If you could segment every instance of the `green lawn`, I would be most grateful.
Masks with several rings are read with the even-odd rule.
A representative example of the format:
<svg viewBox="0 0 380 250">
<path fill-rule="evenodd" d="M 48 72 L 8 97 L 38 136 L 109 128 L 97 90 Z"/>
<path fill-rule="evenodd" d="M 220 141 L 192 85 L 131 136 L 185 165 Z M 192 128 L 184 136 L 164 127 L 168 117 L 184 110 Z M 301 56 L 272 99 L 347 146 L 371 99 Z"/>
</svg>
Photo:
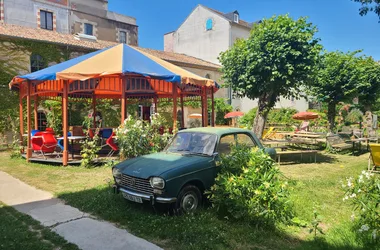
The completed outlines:
<svg viewBox="0 0 380 250">
<path fill-rule="evenodd" d="M 180 216 L 169 216 L 148 206 L 143 206 L 127 202 L 119 195 L 113 194 L 109 184 L 111 177 L 111 170 L 106 168 L 88 169 L 77 167 L 63 167 L 34 164 L 28 164 L 23 160 L 11 160 L 6 152 L 0 155 L 1 164 L 0 169 L 34 186 L 51 192 L 71 205 L 106 220 L 116 223 L 119 227 L 128 229 L 132 233 L 153 242 L 166 249 L 363 249 L 361 243 L 350 230 L 350 222 L 351 210 L 348 204 L 342 202 L 343 194 L 340 188 L 340 181 L 346 177 L 358 175 L 367 166 L 368 154 L 357 157 L 341 155 L 332 155 L 323 157 L 324 163 L 312 164 L 306 163 L 281 166 L 281 170 L 289 181 L 291 188 L 291 198 L 294 204 L 296 216 L 300 219 L 311 222 L 314 206 L 323 217 L 321 226 L 326 234 L 315 240 L 310 235 L 307 228 L 301 228 L 294 226 L 280 225 L 277 230 L 257 228 L 246 222 L 237 222 L 218 217 L 212 208 L 205 208 L 194 215 Z"/>
<path fill-rule="evenodd" d="M 21 249 L 32 250 L 52 250 L 61 249 L 74 250 L 79 248 L 75 245 L 69 243 L 61 237 L 48 229 L 40 225 L 40 223 L 34 220 L 29 216 L 22 214 L 0 202 L 0 249 L 15 250 Z"/>
</svg>

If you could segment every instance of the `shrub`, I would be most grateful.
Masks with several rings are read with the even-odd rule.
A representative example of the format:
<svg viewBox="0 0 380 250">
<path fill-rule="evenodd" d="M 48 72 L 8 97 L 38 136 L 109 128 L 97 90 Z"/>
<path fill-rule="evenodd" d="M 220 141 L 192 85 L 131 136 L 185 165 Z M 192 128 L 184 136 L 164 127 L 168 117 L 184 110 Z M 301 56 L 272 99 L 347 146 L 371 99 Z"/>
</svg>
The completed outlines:
<svg viewBox="0 0 380 250">
<path fill-rule="evenodd" d="M 281 180 L 282 175 L 278 167 L 276 167 L 273 160 L 265 153 L 261 150 L 251 149 L 243 145 L 233 146 L 231 154 L 227 156 L 222 156 L 221 162 L 222 166 L 213 186 L 208 193 L 210 199 L 216 209 L 224 215 L 231 216 L 237 219 L 242 219 L 249 220 L 256 223 L 272 224 L 279 221 L 289 221 L 291 214 L 291 209 L 289 201 L 289 195 L 287 187 L 287 183 Z"/>
<path fill-rule="evenodd" d="M 354 229 L 367 241 L 374 243 L 379 242 L 380 234 L 380 178 L 372 173 L 367 171 L 363 171 L 356 179 L 351 177 L 346 179 L 342 186 L 345 192 L 345 196 L 342 201 L 349 201 L 352 205 L 356 214 L 354 213 L 351 218 L 354 223 Z"/>
<path fill-rule="evenodd" d="M 352 109 L 347 115 L 345 121 L 346 121 L 351 124 L 356 124 L 363 121 L 363 113 L 358 109 Z"/>
<path fill-rule="evenodd" d="M 118 137 L 118 142 L 120 150 L 120 155 L 122 159 L 128 158 L 132 158 L 147 154 L 158 152 L 162 151 L 165 147 L 173 135 L 169 133 L 169 129 L 164 126 L 167 122 L 163 117 L 158 114 L 151 115 L 151 123 L 141 120 L 135 119 L 134 117 L 130 116 L 125 120 L 121 126 L 116 130 L 116 134 Z"/>
<path fill-rule="evenodd" d="M 267 120 L 267 124 L 280 124 L 289 125 L 299 123 L 299 122 L 293 119 L 292 116 L 298 112 L 296 109 L 288 108 L 282 108 L 278 109 L 272 109 L 268 114 Z M 252 128 L 253 122 L 256 116 L 257 108 L 253 108 L 248 112 L 241 118 L 240 119 L 240 124 L 249 129 Z"/>
</svg>

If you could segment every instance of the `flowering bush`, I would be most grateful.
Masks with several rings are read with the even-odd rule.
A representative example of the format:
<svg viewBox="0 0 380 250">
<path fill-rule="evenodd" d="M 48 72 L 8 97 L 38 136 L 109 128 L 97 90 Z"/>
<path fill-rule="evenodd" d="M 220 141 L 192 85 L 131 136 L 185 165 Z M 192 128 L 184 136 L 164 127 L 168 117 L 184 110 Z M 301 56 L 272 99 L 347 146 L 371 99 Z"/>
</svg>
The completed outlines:
<svg viewBox="0 0 380 250">
<path fill-rule="evenodd" d="M 142 120 L 136 119 L 131 116 L 128 117 L 120 127 L 116 130 L 116 134 L 118 138 L 118 143 L 120 150 L 120 156 L 125 159 L 126 158 L 132 158 L 147 154 L 158 152 L 162 151 L 172 137 L 173 135 L 169 133 L 169 129 L 164 127 L 165 124 L 167 124 L 166 120 L 158 114 L 153 114 L 151 117 L 151 123 Z"/>
<path fill-rule="evenodd" d="M 351 177 L 346 179 L 342 186 L 345 191 L 345 197 L 342 199 L 351 203 L 356 211 L 350 218 L 355 222 L 355 227 L 361 235 L 373 242 L 378 242 L 380 235 L 380 178 L 372 173 L 367 171 L 363 171 L 356 179 Z"/>
<path fill-rule="evenodd" d="M 287 182 L 281 180 L 281 173 L 278 167 L 276 167 L 272 159 L 261 150 L 253 149 L 243 145 L 233 146 L 231 154 L 226 156 L 222 156 L 222 166 L 216 180 L 215 184 L 208 193 L 214 207 L 221 212 L 239 219 L 248 219 L 260 223 L 273 223 L 277 221 L 287 221 L 291 215 L 291 209 L 288 196 Z"/>
</svg>

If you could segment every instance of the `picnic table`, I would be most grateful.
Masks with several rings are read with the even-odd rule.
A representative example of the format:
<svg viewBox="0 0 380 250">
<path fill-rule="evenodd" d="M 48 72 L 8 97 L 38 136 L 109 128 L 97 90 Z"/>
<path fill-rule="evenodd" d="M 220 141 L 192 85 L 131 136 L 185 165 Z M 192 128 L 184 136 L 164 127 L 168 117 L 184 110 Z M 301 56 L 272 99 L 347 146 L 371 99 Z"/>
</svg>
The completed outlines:
<svg viewBox="0 0 380 250">
<path fill-rule="evenodd" d="M 72 149 L 71 150 L 73 160 L 74 158 L 74 141 L 78 140 L 82 140 L 88 138 L 85 136 L 69 136 L 67 137 L 71 144 Z M 58 137 L 57 140 L 62 140 L 65 138 L 63 137 Z"/>
<path fill-rule="evenodd" d="M 303 158 L 303 155 L 307 154 L 310 155 L 314 155 L 314 161 L 316 164 L 317 156 L 318 151 L 316 150 L 299 150 L 297 151 L 285 151 L 277 152 L 277 158 L 279 165 L 281 162 L 281 156 L 284 155 L 300 155 L 301 157 L 301 162 Z"/>
</svg>

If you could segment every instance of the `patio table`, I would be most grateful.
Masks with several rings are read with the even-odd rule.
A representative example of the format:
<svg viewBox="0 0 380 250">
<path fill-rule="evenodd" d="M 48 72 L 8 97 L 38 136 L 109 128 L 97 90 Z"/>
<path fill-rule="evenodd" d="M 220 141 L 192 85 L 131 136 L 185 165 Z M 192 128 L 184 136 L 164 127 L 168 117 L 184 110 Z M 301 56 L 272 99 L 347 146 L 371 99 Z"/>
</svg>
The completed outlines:
<svg viewBox="0 0 380 250">
<path fill-rule="evenodd" d="M 74 158 L 74 141 L 76 140 L 80 140 L 88 138 L 85 136 L 69 136 L 67 137 L 70 142 L 71 142 L 72 152 L 71 151 L 72 155 L 73 160 Z M 58 137 L 57 140 L 65 139 L 64 138 L 64 137 Z"/>
</svg>

